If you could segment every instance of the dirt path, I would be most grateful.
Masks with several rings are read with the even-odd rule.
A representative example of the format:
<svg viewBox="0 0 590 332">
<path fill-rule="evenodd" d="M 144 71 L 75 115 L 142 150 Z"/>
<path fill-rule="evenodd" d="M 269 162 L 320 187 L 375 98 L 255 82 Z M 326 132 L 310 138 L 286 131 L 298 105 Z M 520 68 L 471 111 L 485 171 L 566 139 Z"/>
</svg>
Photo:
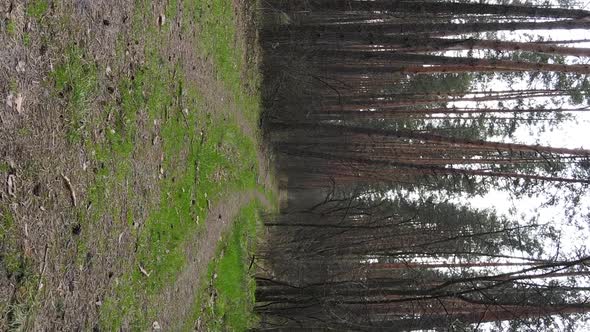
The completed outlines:
<svg viewBox="0 0 590 332">
<path fill-rule="evenodd" d="M 194 235 L 185 242 L 185 249 L 186 265 L 173 284 L 165 288 L 156 301 L 158 305 L 156 318 L 163 331 L 173 330 L 190 316 L 196 296 L 202 281 L 206 274 L 209 263 L 215 256 L 218 244 L 222 242 L 222 237 L 227 234 L 241 209 L 255 200 L 259 201 L 265 209 L 271 209 L 271 204 L 262 192 L 254 189 L 248 191 L 228 193 L 222 196 L 214 206 L 210 208 L 204 230 Z M 218 79 L 213 63 L 194 52 L 194 45 L 188 44 L 183 38 L 179 27 L 171 30 L 168 40 L 167 55 L 178 60 L 187 79 L 197 86 L 202 87 L 201 92 L 204 98 L 206 110 L 214 112 L 213 116 L 223 121 L 235 121 L 245 135 L 249 137 L 259 137 L 259 131 L 255 123 L 248 119 L 243 110 L 238 106 L 234 96 L 223 82 Z M 269 158 L 263 147 L 259 146 L 257 153 L 259 178 L 257 183 L 268 189 L 273 188 L 272 178 L 269 171 Z M 238 8 L 243 8 L 244 4 L 237 3 Z M 237 31 L 247 31 L 245 27 Z M 237 38 L 242 41 L 247 38 Z"/>
<path fill-rule="evenodd" d="M 160 325 L 164 331 L 169 331 L 180 322 L 184 322 L 189 315 L 202 279 L 206 273 L 209 262 L 214 258 L 216 252 L 217 244 L 221 242 L 223 236 L 228 233 L 241 208 L 255 200 L 260 201 L 265 208 L 270 208 L 270 204 L 264 195 L 256 190 L 242 192 L 234 192 L 222 198 L 220 202 L 210 209 L 204 232 L 195 235 L 186 242 L 185 253 L 187 259 L 186 266 L 177 278 L 175 283 L 164 290 L 157 301 L 159 304 L 157 316 Z"/>
<path fill-rule="evenodd" d="M 156 317 L 163 331 L 172 330 L 179 322 L 183 322 L 188 318 L 202 279 L 206 274 L 209 263 L 215 256 L 217 244 L 221 243 L 222 236 L 228 233 L 241 208 L 255 200 L 260 201 L 265 208 L 269 209 L 271 204 L 263 194 L 256 190 L 241 192 L 233 192 L 226 194 L 209 210 L 204 230 L 186 241 L 185 246 L 186 265 L 174 284 L 169 286 L 162 292 L 157 301 L 159 305 Z M 259 136 L 258 129 L 244 116 L 244 110 L 239 109 L 234 97 L 228 90 L 224 83 L 217 79 L 213 63 L 194 52 L 193 45 L 187 43 L 182 37 L 182 32 L 177 29 L 173 29 L 169 36 L 168 56 L 178 59 L 188 80 L 200 87 L 205 103 L 205 110 L 215 112 L 213 116 L 224 121 L 235 121 L 246 136 L 255 137 Z M 266 188 L 272 188 L 271 178 L 269 174 L 269 159 L 260 146 L 257 151 L 258 167 L 258 174 L 265 178 L 259 179 L 259 183 Z"/>
</svg>

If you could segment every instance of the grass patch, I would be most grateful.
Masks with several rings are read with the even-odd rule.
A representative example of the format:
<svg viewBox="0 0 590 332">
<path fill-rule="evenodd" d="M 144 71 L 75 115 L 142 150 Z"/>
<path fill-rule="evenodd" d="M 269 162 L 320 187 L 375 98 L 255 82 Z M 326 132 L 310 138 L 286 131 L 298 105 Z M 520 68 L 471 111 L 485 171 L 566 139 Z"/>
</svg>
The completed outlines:
<svg viewBox="0 0 590 332">
<path fill-rule="evenodd" d="M 72 143 L 81 141 L 83 132 L 89 116 L 88 111 L 88 106 L 91 101 L 91 97 L 95 93 L 98 82 L 96 64 L 86 60 L 83 50 L 75 46 L 71 46 L 66 50 L 65 57 L 65 61 L 53 72 L 52 76 L 57 94 L 66 101 L 66 109 L 68 113 L 68 139 Z"/>
<path fill-rule="evenodd" d="M 260 76 L 256 68 L 246 68 L 245 55 L 249 51 L 243 48 L 247 46 L 239 43 L 236 28 L 236 12 L 234 14 L 232 0 L 184 0 L 185 13 L 191 16 L 187 18 L 201 23 L 201 28 L 195 43 L 199 52 L 212 59 L 215 65 L 218 77 L 233 95 L 236 102 L 242 106 L 246 119 L 256 127 L 261 102 L 257 93 L 251 94 L 246 90 L 253 89 L 258 91 L 260 84 L 259 80 Z"/>
<path fill-rule="evenodd" d="M 8 172 L 11 168 L 9 163 L 5 161 L 0 161 L 0 172 L 4 173 L 8 173 Z"/>
<path fill-rule="evenodd" d="M 31 37 L 29 32 L 25 32 L 23 35 L 23 44 L 25 47 L 29 47 L 31 43 Z"/>
<path fill-rule="evenodd" d="M 28 2 L 26 9 L 26 14 L 31 17 L 38 19 L 41 19 L 49 9 L 49 4 L 47 0 L 33 0 Z"/>
<path fill-rule="evenodd" d="M 184 265 L 185 259 L 182 245 L 189 235 L 199 231 L 200 227 L 195 220 L 206 220 L 208 201 L 214 201 L 225 191 L 255 187 L 255 146 L 251 138 L 244 136 L 236 125 L 214 121 L 198 108 L 200 96 L 194 91 L 187 91 L 184 97 L 175 100 L 182 81 L 173 82 L 169 75 L 168 80 L 149 80 L 162 85 L 153 96 L 160 96 L 153 100 L 148 96 L 144 103 L 158 109 L 153 115 L 162 117 L 161 138 L 164 158 L 162 165 L 163 176 L 160 186 L 161 197 L 159 206 L 152 207 L 144 228 L 138 236 L 137 264 L 150 274 L 148 279 L 137 267 L 125 277 L 124 282 L 117 288 L 116 295 L 104 304 L 102 318 L 103 326 L 108 330 L 117 329 L 125 320 L 130 321 L 133 328 L 142 329 L 148 326 L 154 314 L 151 307 L 144 310 L 137 304 L 144 299 L 156 297 L 165 286 L 171 284 Z M 223 179 L 216 178 L 215 174 L 220 168 L 225 170 Z M 146 75 L 153 77 L 159 74 L 147 71 Z M 170 108 L 167 102 L 162 101 L 173 101 Z"/>
<path fill-rule="evenodd" d="M 255 303 L 255 281 L 250 271 L 251 256 L 255 249 L 257 224 L 261 221 L 258 213 L 260 207 L 258 202 L 252 202 L 241 210 L 233 225 L 231 232 L 223 243 L 219 244 L 217 258 L 209 264 L 207 277 L 203 282 L 193 308 L 193 318 L 185 324 L 183 330 L 188 331 L 193 330 L 195 322 L 200 320 L 201 328 L 208 331 L 246 331 L 253 327 L 257 320 L 253 312 L 253 307 Z"/>
<path fill-rule="evenodd" d="M 166 20 L 169 22 L 175 19 L 177 15 L 178 7 L 178 0 L 171 0 L 167 3 L 165 12 Z"/>
<path fill-rule="evenodd" d="M 6 33 L 10 36 L 14 36 L 16 33 L 16 25 L 14 21 L 15 20 L 9 20 L 6 26 Z"/>
<path fill-rule="evenodd" d="M 0 329 L 5 330 L 26 330 L 28 325 L 28 321 L 35 308 L 39 277 L 37 273 L 35 272 L 31 258 L 25 255 L 19 241 L 20 235 L 16 230 L 14 217 L 8 208 L 2 207 L 0 210 L 0 267 L 14 286 L 14 292 L 10 298 L 0 299 Z"/>
<path fill-rule="evenodd" d="M 240 73 L 243 67 L 242 59 L 240 50 L 235 47 L 236 34 L 235 21 L 235 14 L 232 8 L 232 2 L 225 0 L 201 0 L 197 2 L 197 16 L 203 18 L 202 29 L 200 33 L 199 42 L 200 49 L 204 51 L 207 55 L 213 57 L 220 78 L 225 82 L 230 83 L 230 87 L 234 92 L 239 89 Z"/>
<path fill-rule="evenodd" d="M 3 267 L 5 268 L 7 273 L 11 275 L 16 273 L 20 270 L 21 260 L 21 256 L 17 248 L 17 236 L 15 235 L 14 224 L 15 224 L 13 214 L 6 208 L 2 208 L 0 211 L 0 241 L 1 248 L 0 256 Z"/>
</svg>

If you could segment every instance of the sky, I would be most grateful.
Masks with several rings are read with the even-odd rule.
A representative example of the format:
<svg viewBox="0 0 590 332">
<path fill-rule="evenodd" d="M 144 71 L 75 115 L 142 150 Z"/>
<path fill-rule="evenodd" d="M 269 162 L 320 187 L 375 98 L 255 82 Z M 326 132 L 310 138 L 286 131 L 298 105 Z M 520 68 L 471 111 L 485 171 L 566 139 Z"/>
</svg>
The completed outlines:
<svg viewBox="0 0 590 332">
<path fill-rule="evenodd" d="M 577 208 L 581 212 L 577 226 L 564 222 L 564 206 L 558 205 L 539 209 L 540 205 L 546 197 L 526 197 L 513 200 L 508 193 L 497 190 L 492 190 L 483 196 L 470 198 L 463 197 L 456 200 L 480 209 L 494 209 L 498 213 L 525 223 L 533 216 L 538 216 L 538 223 L 550 223 L 561 231 L 561 241 L 559 249 L 561 253 L 571 253 L 581 248 L 585 249 L 590 240 L 588 236 L 590 232 L 588 217 L 583 214 L 590 211 L 590 195 L 586 193 Z M 516 131 L 513 137 L 508 140 L 503 138 L 492 138 L 492 140 L 518 143 L 546 145 L 554 147 L 590 149 L 590 112 L 573 112 L 574 119 L 565 121 L 550 131 L 546 131 L 539 134 L 531 135 L 529 128 L 523 126 Z M 514 32 L 504 31 L 501 40 L 522 41 L 526 40 L 526 34 L 542 35 L 545 39 L 558 40 L 571 40 L 590 39 L 589 30 L 542 30 L 538 31 L 520 31 Z M 529 88 L 525 82 L 509 86 L 504 82 L 498 80 L 490 85 L 494 90 L 521 89 Z M 590 10 L 590 0 L 581 0 L 575 7 L 579 9 L 585 9 Z M 590 59 L 584 59 L 569 57 L 565 59 L 569 63 L 588 63 Z M 578 43 L 576 44 L 564 44 L 564 46 L 590 48 L 590 43 Z M 555 243 L 546 241 L 546 252 L 556 251 Z M 579 326 L 579 331 L 590 331 L 590 325 Z M 579 108 L 581 105 L 569 105 L 565 103 L 564 108 Z M 461 104 L 455 106 L 462 107 L 475 106 L 469 104 Z M 489 330 L 491 325 L 479 327 L 483 330 Z M 547 108 L 554 108 L 548 100 Z M 557 4 L 557 0 L 549 0 L 552 4 Z M 540 3 L 540 0 L 534 0 L 528 2 Z M 492 0 L 488 3 L 495 1 L 499 2 L 503 0 Z M 452 56 L 457 52 L 446 54 Z M 481 2 L 478 0 L 470 0 L 474 2 Z"/>
<path fill-rule="evenodd" d="M 577 226 L 569 224 L 564 222 L 563 207 L 559 205 L 546 208 L 538 209 L 544 197 L 527 197 L 516 200 L 512 200 L 508 193 L 496 190 L 492 190 L 484 196 L 471 198 L 467 201 L 472 207 L 483 209 L 494 209 L 500 214 L 525 222 L 532 216 L 537 215 L 539 223 L 552 223 L 561 230 L 561 246 L 559 250 L 563 252 L 574 252 L 580 248 L 585 249 L 590 242 L 588 235 L 590 234 L 589 222 L 587 217 L 581 217 Z M 531 136 L 529 129 L 523 126 L 516 131 L 513 140 L 518 143 L 547 145 L 555 147 L 576 148 L 590 149 L 590 112 L 574 112 L 575 119 L 565 121 L 552 131 L 547 131 Z M 535 33 L 548 37 L 554 40 L 574 40 L 590 38 L 587 30 L 558 30 L 554 31 L 539 31 Z M 524 33 L 530 33 L 530 31 L 522 31 L 518 32 L 506 32 L 503 39 L 517 41 L 522 40 Z M 590 206 L 590 196 L 587 192 L 580 202 L 579 211 L 588 211 Z M 590 331 L 590 325 L 586 323 L 578 326 L 578 331 Z M 547 251 L 556 250 L 555 243 L 546 242 Z M 590 43 L 567 44 L 567 46 L 590 47 Z M 494 89 L 500 90 L 506 87 L 502 82 L 496 82 Z M 576 8 L 589 9 L 590 1 L 586 1 Z M 588 59 L 567 59 L 573 63 L 579 61 L 588 62 Z M 481 330 L 493 330 L 491 325 L 481 326 Z M 575 108 L 580 106 L 565 105 L 564 108 Z M 526 85 L 520 87 L 516 86 L 512 89 L 526 88 Z"/>
<path fill-rule="evenodd" d="M 537 209 L 546 197 L 527 197 L 513 200 L 507 192 L 496 190 L 492 190 L 482 197 L 465 198 L 457 200 L 463 203 L 467 202 L 473 207 L 481 209 L 494 209 L 499 213 L 524 222 L 530 220 L 532 216 L 538 215 L 539 223 L 552 223 L 558 228 L 563 230 L 562 234 L 565 246 L 559 249 L 571 252 L 576 250 L 587 242 L 590 231 L 586 220 L 578 219 L 578 227 L 563 223 L 565 206 L 559 205 L 548 208 Z M 527 144 L 537 144 L 555 147 L 590 149 L 590 111 L 588 112 L 571 112 L 573 119 L 565 120 L 557 126 L 551 126 L 551 130 L 539 132 L 538 128 L 521 125 L 511 138 L 493 137 L 489 140 Z M 546 40 L 574 40 L 589 39 L 588 30 L 536 30 L 500 31 L 496 37 L 501 40 L 512 41 L 520 41 L 537 40 L 540 35 Z M 509 83 L 500 79 L 493 79 L 484 86 L 479 86 L 475 89 L 495 90 L 493 91 L 527 89 L 531 88 L 530 83 L 526 81 L 513 82 Z M 581 108 L 589 105 L 571 105 L 566 97 L 560 100 L 563 104 L 555 104 L 548 98 L 530 98 L 538 105 L 548 108 L 561 108 L 568 109 Z M 590 62 L 589 58 L 566 57 L 566 62 L 571 64 L 584 63 Z M 581 211 L 590 211 L 590 195 L 586 195 L 579 207 Z M 474 102 L 449 103 L 449 106 L 464 107 L 478 107 Z M 467 56 L 467 51 L 449 51 L 444 55 L 455 56 Z M 590 42 L 571 44 L 562 44 L 569 47 L 585 47 L 590 48 Z M 479 107 L 499 108 L 496 102 L 479 103 Z M 481 57 L 485 56 L 484 51 L 475 50 L 472 56 Z M 550 251 L 554 243 L 547 243 L 546 251 Z M 590 0 L 585 4 L 576 8 L 590 7 Z M 503 102 L 507 106 L 511 102 Z"/>
</svg>

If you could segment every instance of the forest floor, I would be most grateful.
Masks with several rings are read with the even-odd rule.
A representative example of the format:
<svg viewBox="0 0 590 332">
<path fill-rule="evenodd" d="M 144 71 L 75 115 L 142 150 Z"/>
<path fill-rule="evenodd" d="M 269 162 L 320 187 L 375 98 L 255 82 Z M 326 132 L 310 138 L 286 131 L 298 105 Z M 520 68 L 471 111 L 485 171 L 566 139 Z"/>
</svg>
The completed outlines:
<svg viewBox="0 0 590 332">
<path fill-rule="evenodd" d="M 254 285 L 250 271 L 261 211 L 276 208 L 276 190 L 269 170 L 270 160 L 261 143 L 259 130 L 260 98 L 259 56 L 254 23 L 254 0 L 44 0 L 0 1 L 0 246 L 0 330 L 220 330 L 244 330 L 255 321 L 252 312 Z"/>
</svg>

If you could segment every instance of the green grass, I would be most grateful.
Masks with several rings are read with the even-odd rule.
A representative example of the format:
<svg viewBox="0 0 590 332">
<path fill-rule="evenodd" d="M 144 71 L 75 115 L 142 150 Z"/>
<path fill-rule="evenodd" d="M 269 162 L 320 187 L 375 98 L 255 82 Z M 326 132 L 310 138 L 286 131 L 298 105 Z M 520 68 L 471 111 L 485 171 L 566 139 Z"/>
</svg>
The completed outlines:
<svg viewBox="0 0 590 332">
<path fill-rule="evenodd" d="M 199 43 L 199 49 L 203 50 L 207 55 L 213 57 L 216 67 L 221 79 L 231 84 L 230 88 L 234 91 L 238 89 L 240 80 L 239 75 L 243 65 L 240 51 L 234 47 L 234 41 L 236 36 L 235 23 L 234 24 L 235 16 L 232 9 L 232 2 L 225 0 L 202 0 L 198 2 L 197 15 L 203 19 L 204 17 L 203 28 L 200 34 Z"/>
<path fill-rule="evenodd" d="M 49 4 L 47 0 L 33 0 L 28 2 L 26 9 L 26 14 L 31 17 L 33 17 L 37 19 L 41 19 L 45 14 L 49 8 Z"/>
<path fill-rule="evenodd" d="M 6 31 L 9 36 L 14 36 L 16 33 L 16 25 L 14 21 L 15 20 L 9 20 L 6 26 Z"/>
<path fill-rule="evenodd" d="M 192 330 L 196 321 L 201 318 L 201 328 L 208 331 L 245 331 L 253 327 L 257 320 L 253 312 L 253 307 L 255 303 L 255 281 L 250 270 L 251 256 L 255 249 L 257 225 L 260 221 L 259 211 L 260 207 L 258 202 L 252 202 L 241 210 L 239 215 L 234 222 L 232 230 L 225 241 L 219 245 L 217 249 L 218 253 L 216 259 L 209 264 L 207 277 L 201 284 L 199 292 L 192 310 L 193 318 L 185 323 L 183 328 L 186 332 Z M 215 303 L 210 303 L 211 294 L 215 294 Z"/>
<path fill-rule="evenodd" d="M 177 13 L 178 9 L 178 0 L 171 0 L 167 3 L 166 8 L 165 15 L 167 22 L 167 24 L 176 18 Z"/>
<path fill-rule="evenodd" d="M 8 172 L 10 169 L 10 164 L 8 162 L 4 161 L 0 161 L 0 172 L 4 173 L 8 173 Z"/>
<path fill-rule="evenodd" d="M 86 60 L 83 50 L 77 47 L 72 45 L 65 51 L 65 60 L 52 74 L 52 76 L 57 94 L 66 101 L 66 109 L 68 113 L 68 137 L 71 142 L 79 142 L 83 133 L 86 122 L 89 116 L 88 111 L 89 104 L 96 90 L 98 82 L 96 66 L 91 62 Z"/>
<path fill-rule="evenodd" d="M 183 102 L 168 108 L 166 101 L 172 100 L 176 89 L 165 89 L 174 85 L 171 81 L 150 79 L 150 81 L 162 86 L 155 89 L 156 100 L 147 97 L 146 103 L 156 108 L 161 107 L 168 114 L 161 130 L 164 155 L 163 168 L 166 175 L 160 186 L 161 196 L 160 204 L 152 209 L 138 240 L 137 263 L 151 275 L 147 279 L 137 267 L 127 276 L 114 297 L 103 306 L 103 326 L 108 330 L 116 329 L 126 319 L 130 319 L 134 328 L 143 329 L 153 317 L 154 312 L 141 310 L 139 303 L 142 299 L 156 297 L 163 288 L 173 282 L 176 276 L 184 266 L 185 260 L 182 245 L 189 235 L 199 231 L 200 227 L 194 220 L 206 220 L 208 200 L 214 202 L 224 192 L 255 187 L 255 175 L 251 168 L 256 166 L 254 141 L 250 138 L 244 136 L 236 125 L 211 120 L 198 109 L 200 96 L 194 92 L 187 91 L 186 95 L 192 107 L 188 108 L 188 114 L 183 113 Z M 216 181 L 212 174 L 222 169 L 226 175 L 225 181 Z M 201 140 L 200 130 L 204 130 L 205 139 Z M 202 124 L 200 127 L 195 126 L 196 122 Z M 151 77 L 157 75 L 147 73 Z M 177 87 L 183 85 L 177 82 Z"/>
<path fill-rule="evenodd" d="M 260 76 L 256 68 L 246 68 L 244 53 L 247 51 L 242 48 L 249 45 L 242 45 L 236 42 L 237 35 L 235 22 L 236 16 L 232 7 L 232 1 L 226 0 L 184 0 L 185 20 L 193 19 L 201 24 L 202 28 L 195 44 L 196 49 L 207 58 L 211 58 L 214 63 L 219 80 L 223 81 L 228 90 L 233 94 L 234 98 L 243 108 L 246 118 L 254 124 L 260 111 L 260 103 L 259 94 L 249 94 L 245 88 L 250 87 L 258 90 Z M 246 73 L 246 77 L 242 77 L 242 73 Z"/>
<path fill-rule="evenodd" d="M 20 237 L 15 226 L 15 222 L 14 217 L 8 208 L 2 207 L 0 210 L 0 269 L 5 270 L 9 279 L 14 284 L 15 290 L 13 298 L 7 299 L 0 301 L 0 329 L 7 328 L 10 330 L 24 330 L 36 305 L 37 290 L 40 276 L 35 272 L 31 258 L 26 256 L 18 240 Z"/>
<path fill-rule="evenodd" d="M 23 44 L 25 47 L 29 47 L 31 43 L 31 37 L 29 32 L 25 32 L 23 35 Z"/>
<path fill-rule="evenodd" d="M 3 208 L 0 212 L 0 233 L 1 247 L 2 251 L 0 255 L 3 266 L 9 274 L 12 274 L 18 272 L 20 264 L 20 256 L 21 256 L 16 247 L 16 237 L 14 233 L 14 218 L 11 212 L 7 208 Z"/>
<path fill-rule="evenodd" d="M 17 81 L 15 80 L 17 79 L 11 79 L 9 82 L 8 87 L 8 91 L 15 93 L 19 90 Z"/>
</svg>

